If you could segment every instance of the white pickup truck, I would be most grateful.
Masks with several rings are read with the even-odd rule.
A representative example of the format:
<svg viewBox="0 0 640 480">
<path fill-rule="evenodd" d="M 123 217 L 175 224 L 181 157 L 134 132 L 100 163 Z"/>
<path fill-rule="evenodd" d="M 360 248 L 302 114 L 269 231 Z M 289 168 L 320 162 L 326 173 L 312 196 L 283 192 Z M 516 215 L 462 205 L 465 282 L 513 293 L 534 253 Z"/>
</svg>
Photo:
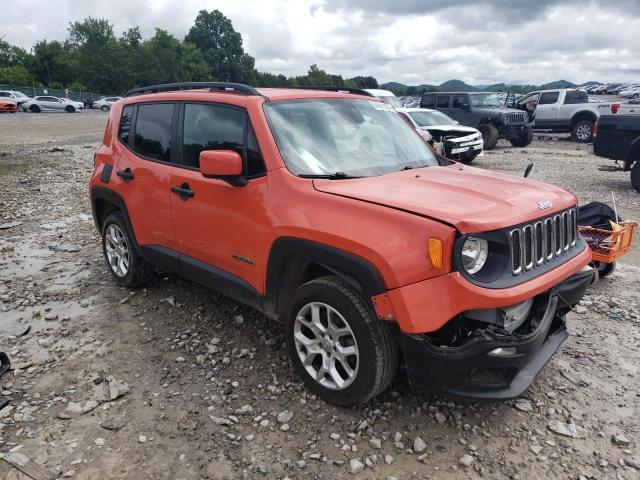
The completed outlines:
<svg viewBox="0 0 640 480">
<path fill-rule="evenodd" d="M 593 138 L 593 126 L 601 114 L 612 114 L 621 104 L 602 102 L 590 102 L 587 91 L 578 89 L 556 89 L 531 92 L 517 99 L 514 108 L 526 111 L 534 118 L 532 125 L 535 131 L 570 132 L 574 141 L 581 142 L 591 142 Z"/>
</svg>

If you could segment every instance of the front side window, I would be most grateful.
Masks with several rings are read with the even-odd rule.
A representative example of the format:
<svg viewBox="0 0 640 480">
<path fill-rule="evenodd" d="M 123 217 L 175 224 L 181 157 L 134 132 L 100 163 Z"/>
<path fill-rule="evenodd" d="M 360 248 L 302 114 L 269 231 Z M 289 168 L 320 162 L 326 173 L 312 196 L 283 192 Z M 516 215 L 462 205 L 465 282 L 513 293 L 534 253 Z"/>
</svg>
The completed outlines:
<svg viewBox="0 0 640 480">
<path fill-rule="evenodd" d="M 398 115 L 389 105 L 376 101 L 349 99 L 315 99 L 309 100 L 275 101 L 265 103 L 263 108 L 272 133 L 288 169 L 295 175 L 310 176 L 375 176 L 407 169 L 439 165 L 437 159 L 425 143 Z"/>
<path fill-rule="evenodd" d="M 469 108 L 469 104 L 467 95 L 454 95 L 452 101 L 452 108 L 465 109 Z"/>
<path fill-rule="evenodd" d="M 559 92 L 547 92 L 541 94 L 538 104 L 540 105 L 549 104 L 555 104 L 558 100 L 559 96 Z"/>
<path fill-rule="evenodd" d="M 143 104 L 139 105 L 136 120 L 134 142 L 134 150 L 143 156 L 151 159 L 169 162 L 171 151 L 171 139 L 172 123 L 174 108 L 174 104 L 169 104 L 157 103 L 155 104 Z"/>
</svg>

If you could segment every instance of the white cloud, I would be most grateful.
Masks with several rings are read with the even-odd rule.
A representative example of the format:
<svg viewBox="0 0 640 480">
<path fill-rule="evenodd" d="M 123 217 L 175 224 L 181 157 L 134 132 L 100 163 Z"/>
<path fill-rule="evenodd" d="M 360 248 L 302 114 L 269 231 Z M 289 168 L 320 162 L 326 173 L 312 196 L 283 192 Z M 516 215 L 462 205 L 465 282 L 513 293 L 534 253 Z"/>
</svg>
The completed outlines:
<svg viewBox="0 0 640 480">
<path fill-rule="evenodd" d="M 610 81 L 640 80 L 640 1 L 622 0 L 614 4 L 598 0 L 584 1 L 472 0 L 394 0 L 202 0 L 109 0 L 61 0 L 54 2 L 39 0 L 8 0 L 4 0 L 2 39 L 28 48 L 41 39 L 66 39 L 68 23 L 90 16 L 110 19 L 117 34 L 138 24 L 144 37 L 152 36 L 155 27 L 163 28 L 180 38 L 186 34 L 200 9 L 219 9 L 232 20 L 235 28 L 242 34 L 246 51 L 256 58 L 256 65 L 260 70 L 289 75 L 302 74 L 314 63 L 330 72 L 347 76 L 372 75 L 383 81 L 399 81 L 412 84 L 439 83 L 455 77 L 476 84 L 500 82 L 541 83 L 559 79 L 581 82 L 592 80 Z"/>
</svg>

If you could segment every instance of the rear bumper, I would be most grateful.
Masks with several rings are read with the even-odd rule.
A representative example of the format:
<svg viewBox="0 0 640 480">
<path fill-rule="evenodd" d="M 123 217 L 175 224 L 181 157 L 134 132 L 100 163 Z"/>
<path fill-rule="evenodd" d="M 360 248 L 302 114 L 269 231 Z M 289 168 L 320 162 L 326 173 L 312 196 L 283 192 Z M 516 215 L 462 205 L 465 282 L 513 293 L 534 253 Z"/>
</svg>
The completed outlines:
<svg viewBox="0 0 640 480">
<path fill-rule="evenodd" d="M 415 384 L 456 397 L 477 400 L 503 400 L 518 397 L 526 391 L 541 370 L 568 336 L 564 320 L 565 313 L 580 300 L 593 278 L 593 271 L 584 269 L 550 290 L 536 297 L 537 307 L 531 321 L 537 323 L 535 330 L 527 335 L 510 334 L 505 331 L 487 329 L 472 336 L 462 345 L 451 347 L 434 345 L 428 335 L 416 335 L 400 334 L 400 340 L 410 381 Z M 496 349 L 503 349 L 500 355 L 496 355 Z"/>
</svg>

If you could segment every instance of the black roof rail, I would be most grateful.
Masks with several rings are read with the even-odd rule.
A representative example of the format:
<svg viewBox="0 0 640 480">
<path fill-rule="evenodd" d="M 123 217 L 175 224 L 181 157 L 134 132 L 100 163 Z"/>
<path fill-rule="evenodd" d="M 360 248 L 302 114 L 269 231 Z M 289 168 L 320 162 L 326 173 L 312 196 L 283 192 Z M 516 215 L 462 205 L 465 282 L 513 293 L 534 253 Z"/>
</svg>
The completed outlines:
<svg viewBox="0 0 640 480">
<path fill-rule="evenodd" d="M 133 89 L 126 93 L 125 97 L 133 96 L 148 93 L 153 93 L 174 91 L 200 89 L 209 89 L 215 91 L 253 95 L 262 95 L 254 88 L 244 84 L 228 82 L 184 82 L 180 83 L 176 83 L 152 85 Z"/>
<path fill-rule="evenodd" d="M 373 97 L 376 97 L 373 94 L 363 89 L 357 88 L 348 87 L 332 86 L 294 86 L 290 87 L 282 87 L 285 88 L 297 89 L 310 90 L 314 90 L 327 91 L 348 93 L 357 94 Z"/>
</svg>

